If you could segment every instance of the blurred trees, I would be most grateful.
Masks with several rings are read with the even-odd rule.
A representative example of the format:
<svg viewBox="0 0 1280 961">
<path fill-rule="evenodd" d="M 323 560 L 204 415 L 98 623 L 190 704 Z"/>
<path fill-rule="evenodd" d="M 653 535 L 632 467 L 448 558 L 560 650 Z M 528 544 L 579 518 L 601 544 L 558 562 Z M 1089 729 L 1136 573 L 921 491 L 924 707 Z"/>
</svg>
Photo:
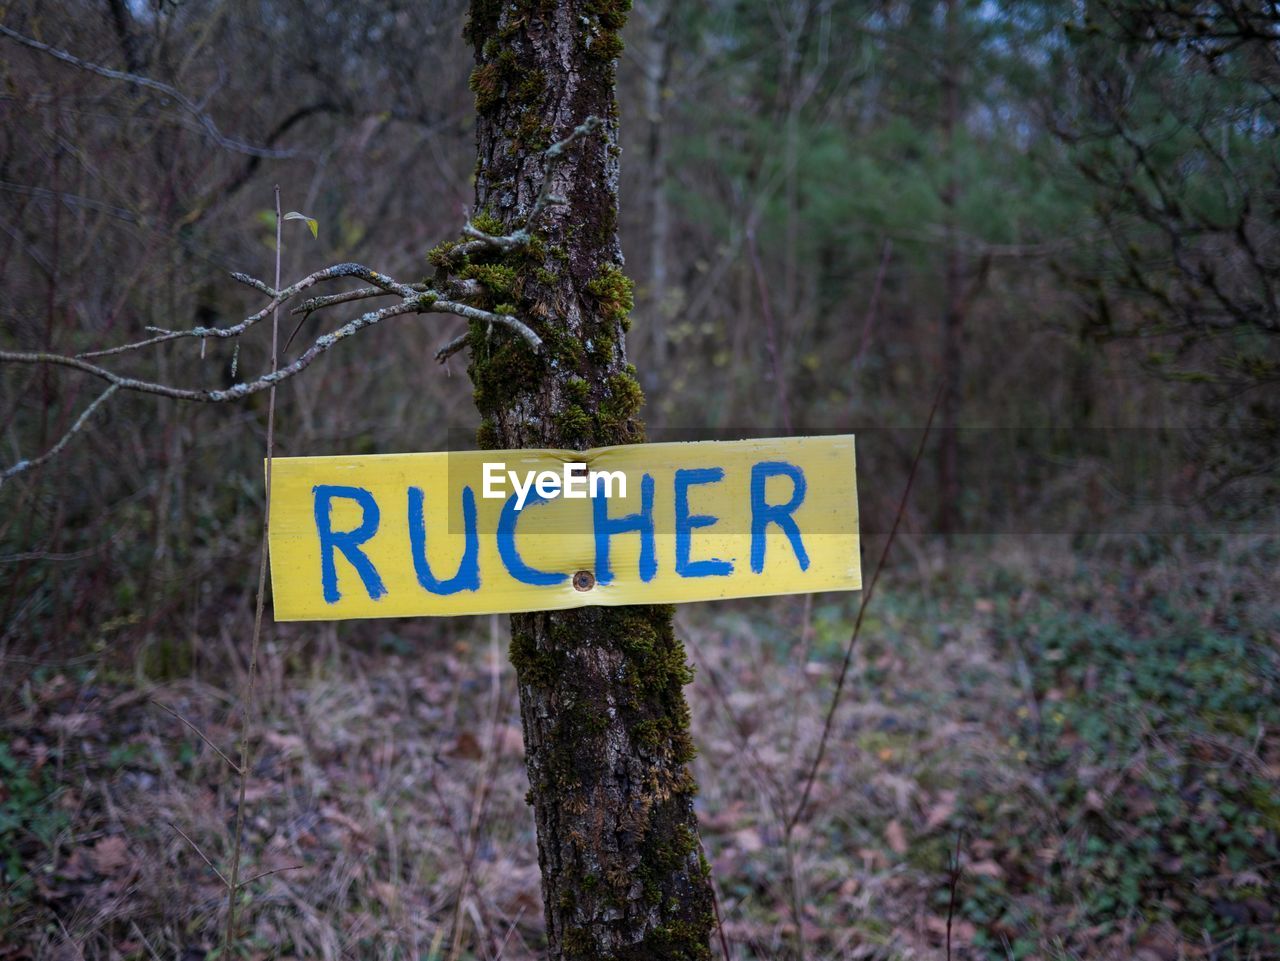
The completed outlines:
<svg viewBox="0 0 1280 961">
<path fill-rule="evenodd" d="M 937 494 L 929 517 L 943 527 L 956 527 L 968 493 L 959 472 L 960 423 L 1043 422 L 1064 405 L 1060 395 L 1036 393 L 1024 406 L 1025 383 L 1063 380 L 1036 369 L 1047 353 L 1076 352 L 1066 301 L 1047 267 L 1053 257 L 1084 241 L 1087 214 L 1069 188 L 1064 153 L 1041 118 L 1043 100 L 1066 73 L 1059 9 L 1055 4 L 992 6 L 972 2 L 722 5 L 684 25 L 701 43 L 676 61 L 673 89 L 682 91 L 674 189 L 693 232 L 680 235 L 676 291 L 651 294 L 685 307 L 668 334 L 678 346 L 666 408 L 676 423 L 708 416 L 720 427 L 793 426 L 811 429 L 922 422 L 938 384 L 944 384 Z M 712 399 L 683 390 L 695 375 Z"/>
<path fill-rule="evenodd" d="M 906 526 L 910 532 L 1189 530 L 1220 524 L 1219 511 L 1274 512 L 1280 425 L 1277 287 L 1280 283 L 1280 15 L 1267 0 L 707 0 L 636 0 L 619 69 L 622 161 L 620 234 L 638 285 L 629 349 L 645 380 L 650 440 L 744 432 L 858 430 L 865 530 L 884 532 L 932 397 L 943 386 L 936 470 L 920 478 Z M 272 258 L 271 185 L 320 221 L 320 235 L 287 242 L 286 276 L 347 259 L 374 263 L 408 280 L 427 273 L 426 253 L 474 200 L 475 107 L 461 1 L 24 0 L 0 17 L 0 347 L 77 353 L 139 337 L 147 326 L 226 325 L 258 300 L 227 281 L 230 269 L 262 275 Z M 1068 723 L 1092 738 L 1071 767 L 1014 693 L 986 756 L 997 759 L 1010 730 L 1032 745 L 1027 798 L 999 788 L 1014 820 L 980 814 L 991 840 L 1017 836 L 1028 870 L 975 885 L 966 915 L 1007 910 L 1018 887 L 1063 910 L 1054 923 L 1080 932 L 1077 910 L 1105 925 L 1169 889 L 1187 897 L 1187 923 L 1239 924 L 1256 892 L 1221 871 L 1268 857 L 1253 769 L 1208 753 L 1261 742 L 1254 702 L 1270 704 L 1266 662 L 1244 640 L 1270 636 L 1232 611 L 1238 601 L 1267 606 L 1231 565 L 1209 573 L 1179 555 L 1176 576 L 1142 577 L 1148 544 L 1125 565 L 1090 573 L 1060 611 L 1036 612 L 1042 585 L 1062 573 L 1028 565 L 1025 580 L 998 570 L 973 603 L 1020 665 L 1034 704 L 1052 692 Z M 210 408 L 121 397 L 53 465 L 0 487 L 0 674 L 0 708 L 39 686 L 38 665 L 124 666 L 148 678 L 196 675 L 201 659 L 238 659 L 261 515 L 262 409 Z M 470 385 L 431 356 L 463 322 L 426 315 L 371 331 L 281 389 L 276 432 L 281 455 L 440 449 L 469 445 L 477 422 Z M 90 384 L 70 372 L 0 367 L 0 467 L 47 450 L 93 397 Z M 946 640 L 971 598 L 927 615 L 942 647 L 889 623 L 884 640 L 916 649 L 909 670 L 874 651 L 865 684 L 911 695 L 923 731 L 937 704 L 911 686 L 919 677 L 955 674 L 956 720 L 972 721 L 974 684 Z M 259 375 L 267 362 L 264 330 L 243 345 L 167 343 L 152 358 L 116 357 L 126 373 L 154 360 L 164 380 L 207 387 Z M 1058 815 L 1075 805 L 1090 833 L 1070 829 L 1071 880 L 1040 858 L 1040 836 L 1018 818 L 1037 818 L 1048 770 Z M 344 626 L 344 640 L 438 639 L 450 623 Z M 1104 801 L 1108 822 L 1094 826 L 1086 789 L 1098 777 L 1094 754 L 1133 782 Z M 310 670 L 298 647 L 334 641 L 331 625 L 271 654 L 280 672 Z M 407 686 L 368 702 L 409 715 L 422 695 Z M 737 648 L 720 656 L 764 688 L 773 677 Z M 1158 722 L 1119 754 L 1108 740 L 1148 714 Z M 768 613 L 748 632 L 781 647 L 792 638 Z M 1127 627 L 1111 632 L 1080 608 L 1112 605 Z M 1162 723 L 1183 702 L 1204 708 L 1186 731 Z M 1147 855 L 1160 838 L 1173 839 L 1173 866 Z M 364 709 L 335 712 L 324 697 L 329 733 Z M 1166 593 L 1191 597 L 1185 617 L 1163 606 Z M 854 724 L 847 749 L 875 760 Z M 1160 765 L 1130 763 L 1149 740 Z M 1089 697 L 1102 697 L 1116 714 L 1109 728 Z M 42 781 L 29 784 L 30 806 L 46 804 Z M 1266 539 L 1250 564 L 1272 563 Z M 929 569 L 909 599 L 928 597 Z M 834 628 L 818 614 L 818 645 Z M 1148 787 L 1167 795 L 1153 814 Z"/>
<path fill-rule="evenodd" d="M 920 423 L 937 386 L 943 386 L 937 474 L 927 515 L 940 529 L 990 530 L 998 500 L 983 483 L 1026 468 L 1025 461 L 992 460 L 984 427 L 1013 428 L 1023 457 L 1065 459 L 1106 490 L 1127 485 L 1098 474 L 1097 465 L 1140 451 L 1132 474 L 1152 476 L 1145 497 L 1213 498 L 1232 472 L 1259 475 L 1274 464 L 1276 418 L 1261 397 L 1274 382 L 1276 178 L 1275 61 L 1280 45 L 1272 4 L 1175 5 L 1121 0 L 1080 8 L 1057 2 L 984 4 L 936 2 L 716 4 L 682 24 L 697 45 L 677 49 L 666 125 L 676 127 L 673 191 L 692 230 L 677 233 L 673 288 L 650 296 L 685 307 L 670 325 L 672 390 L 660 395 L 672 422 L 817 428 Z M 1232 429 L 1212 437 L 1158 435 L 1159 428 L 1207 423 Z M 1081 429 L 1070 451 L 1031 429 Z M 1020 513 L 1031 518 L 1045 505 L 1024 489 Z M 1138 375 L 1159 365 L 1170 375 L 1164 384 Z M 1115 508 L 1135 491 L 1103 495 Z M 1254 486 L 1248 503 L 1265 504 L 1265 492 Z M 895 438 L 898 465 L 911 444 Z M 656 299 L 640 305 L 662 320 Z M 1174 357 L 1203 362 L 1181 368 Z"/>
<path fill-rule="evenodd" d="M 1202 388 L 1194 393 L 1210 404 L 1205 421 L 1221 433 L 1212 443 L 1213 467 L 1221 485 L 1236 478 L 1251 480 L 1251 507 L 1275 492 L 1280 440 L 1280 174 L 1280 9 L 1274 3 L 1228 0 L 1195 4 L 1150 0 L 1095 0 L 1083 6 L 1083 18 L 1066 25 L 1079 81 L 1071 102 L 1057 103 L 1059 129 L 1083 178 L 1090 206 L 1107 238 L 1090 257 L 1073 264 L 1076 278 L 1092 299 L 1088 332 L 1099 339 L 1134 338 L 1144 342 L 1143 365 L 1161 377 Z"/>
<path fill-rule="evenodd" d="M 374 250 L 380 266 L 422 276 L 424 248 L 455 228 L 470 193 L 472 98 L 465 86 L 470 57 L 458 38 L 462 3 L 337 5 L 194 2 L 181 4 L 17 4 L 6 9 L 3 27 L 107 69 L 129 70 L 174 87 L 205 110 L 223 134 L 249 146 L 245 151 L 216 144 L 192 115 L 155 90 L 91 72 L 1 36 L 4 85 L 0 139 L 0 318 L 5 346 L 76 353 L 134 339 L 149 326 L 227 325 L 259 298 L 227 280 L 230 269 L 262 275 L 272 258 L 271 184 L 282 182 L 286 201 L 320 218 L 320 241 L 298 240 L 285 253 L 286 275 Z M 247 591 L 252 576 L 240 565 L 260 513 L 262 412 L 255 405 L 220 411 L 120 397 L 53 469 L 6 484 L 0 529 L 4 646 L 58 639 L 150 650 L 166 671 L 188 664 L 196 649 L 185 642 L 228 617 L 226 598 Z M 450 408 L 470 409 L 470 398 L 443 377 L 423 379 L 438 340 L 375 330 L 360 358 L 348 355 L 281 399 L 280 425 L 290 451 L 443 447 Z M 45 450 L 91 398 L 92 385 L 76 375 L 8 368 L 0 376 L 6 464 Z M 237 354 L 228 344 L 160 348 L 153 371 L 177 383 L 219 386 L 266 369 L 266 340 L 259 330 Z M 116 369 L 140 372 L 151 358 L 123 358 Z M 357 415 L 346 417 L 349 396 L 366 397 Z"/>
<path fill-rule="evenodd" d="M 624 162 L 619 225 L 638 299 L 630 350 L 646 382 L 650 430 L 860 430 L 867 529 L 883 530 L 924 415 L 942 382 L 953 449 L 920 488 L 910 527 L 955 530 L 1070 529 L 1130 510 L 1132 497 L 1108 466 L 1140 447 L 1133 474 L 1150 480 L 1149 498 L 1180 496 L 1184 508 L 1235 474 L 1254 477 L 1246 503 L 1262 504 L 1276 444 L 1277 25 L 1273 3 L 1243 2 L 890 0 L 676 3 L 637 0 L 619 70 Z M 411 277 L 472 198 L 473 107 L 461 2 L 257 3 L 223 0 L 140 4 L 65 1 L 7 7 L 3 26 L 101 67 L 137 73 L 177 88 L 247 151 L 216 142 L 196 118 L 157 91 L 95 73 L 1 36 L 0 339 L 6 346 L 76 352 L 116 342 L 152 324 L 224 323 L 243 314 L 247 296 L 225 280 L 228 269 L 259 271 L 271 256 L 262 214 L 278 180 L 287 205 L 319 217 L 320 241 L 292 241 L 285 274 L 353 258 Z M 190 656 L 159 650 L 218 621 L 250 580 L 240 567 L 258 511 L 259 411 L 213 411 L 128 399 L 50 470 L 5 485 L 0 533 L 4 646 L 52 637 L 139 645 L 179 664 Z M 439 337 L 382 329 L 281 394 L 282 454 L 443 448 L 476 424 L 465 379 L 424 375 Z M 88 402 L 87 384 L 73 374 L 4 370 L 0 382 L 5 464 L 43 450 Z M 241 351 L 167 346 L 160 356 L 170 379 L 209 385 L 263 369 L 263 343 Z M 1156 429 L 1191 424 L 1227 429 L 1214 450 L 1180 450 L 1184 435 Z"/>
</svg>

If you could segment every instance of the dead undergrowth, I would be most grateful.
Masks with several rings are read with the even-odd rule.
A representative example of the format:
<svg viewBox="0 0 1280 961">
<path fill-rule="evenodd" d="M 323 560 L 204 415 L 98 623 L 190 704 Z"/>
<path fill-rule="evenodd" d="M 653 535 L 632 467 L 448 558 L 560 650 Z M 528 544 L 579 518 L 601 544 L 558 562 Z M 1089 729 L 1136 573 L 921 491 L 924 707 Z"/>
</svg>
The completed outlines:
<svg viewBox="0 0 1280 961">
<path fill-rule="evenodd" d="M 703 833 L 733 958 L 942 958 L 947 938 L 950 858 L 959 841 L 961 867 L 951 928 L 954 957 L 1179 959 L 1277 956 L 1276 873 L 1280 623 L 1265 581 L 1276 560 L 1274 539 L 1237 540 L 1198 552 L 1182 544 L 1110 543 L 1072 551 L 1062 542 L 1024 540 L 946 559 L 921 548 L 916 567 L 889 571 L 865 628 L 806 815 L 788 832 L 856 608 L 855 596 L 685 606 L 677 618 L 698 676 L 691 688 Z M 433 622 L 387 622 L 353 637 L 335 626 L 272 626 L 263 647 L 246 814 L 243 958 L 515 959 L 539 956 L 542 912 L 514 686 L 502 619 L 485 617 L 449 633 Z M 238 790 L 225 758 L 235 740 L 246 618 L 203 640 L 200 666 L 183 676 L 149 677 L 109 656 L 44 666 L 14 659 L 5 672 L 0 743 L 0 958 L 214 958 L 227 905 L 223 883 Z"/>
</svg>

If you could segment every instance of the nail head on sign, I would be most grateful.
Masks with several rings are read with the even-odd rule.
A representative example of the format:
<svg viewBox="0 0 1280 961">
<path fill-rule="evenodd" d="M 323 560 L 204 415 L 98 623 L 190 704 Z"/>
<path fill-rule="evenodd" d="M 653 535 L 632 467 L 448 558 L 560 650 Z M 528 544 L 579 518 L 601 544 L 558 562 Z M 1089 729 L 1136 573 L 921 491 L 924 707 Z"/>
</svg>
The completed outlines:
<svg viewBox="0 0 1280 961">
<path fill-rule="evenodd" d="M 580 570 L 573 576 L 573 585 L 575 589 L 581 592 L 585 592 L 591 590 L 595 585 L 595 577 L 591 572 L 584 570 Z"/>
</svg>

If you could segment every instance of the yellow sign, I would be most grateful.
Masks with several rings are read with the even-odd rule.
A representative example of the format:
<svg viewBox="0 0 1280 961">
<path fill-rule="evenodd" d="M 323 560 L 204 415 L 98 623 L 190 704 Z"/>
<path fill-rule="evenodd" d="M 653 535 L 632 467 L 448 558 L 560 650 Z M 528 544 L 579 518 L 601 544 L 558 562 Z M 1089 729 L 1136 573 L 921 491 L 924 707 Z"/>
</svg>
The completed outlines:
<svg viewBox="0 0 1280 961">
<path fill-rule="evenodd" d="M 581 606 L 691 602 L 721 598 L 858 589 L 861 585 L 853 436 L 631 445 L 586 451 L 529 450 L 274 459 L 270 512 L 270 555 L 276 620 L 305 620 L 537 611 Z"/>
</svg>

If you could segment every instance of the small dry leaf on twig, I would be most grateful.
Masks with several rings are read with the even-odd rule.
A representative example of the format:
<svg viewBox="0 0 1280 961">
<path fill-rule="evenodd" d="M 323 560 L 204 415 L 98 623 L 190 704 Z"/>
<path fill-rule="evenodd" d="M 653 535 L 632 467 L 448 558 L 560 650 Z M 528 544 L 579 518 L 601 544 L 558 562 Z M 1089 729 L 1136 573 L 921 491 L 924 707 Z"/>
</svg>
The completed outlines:
<svg viewBox="0 0 1280 961">
<path fill-rule="evenodd" d="M 283 216 L 283 221 L 299 220 L 304 221 L 312 234 L 314 239 L 318 239 L 318 222 L 316 219 L 295 211 L 290 211 Z"/>
</svg>

